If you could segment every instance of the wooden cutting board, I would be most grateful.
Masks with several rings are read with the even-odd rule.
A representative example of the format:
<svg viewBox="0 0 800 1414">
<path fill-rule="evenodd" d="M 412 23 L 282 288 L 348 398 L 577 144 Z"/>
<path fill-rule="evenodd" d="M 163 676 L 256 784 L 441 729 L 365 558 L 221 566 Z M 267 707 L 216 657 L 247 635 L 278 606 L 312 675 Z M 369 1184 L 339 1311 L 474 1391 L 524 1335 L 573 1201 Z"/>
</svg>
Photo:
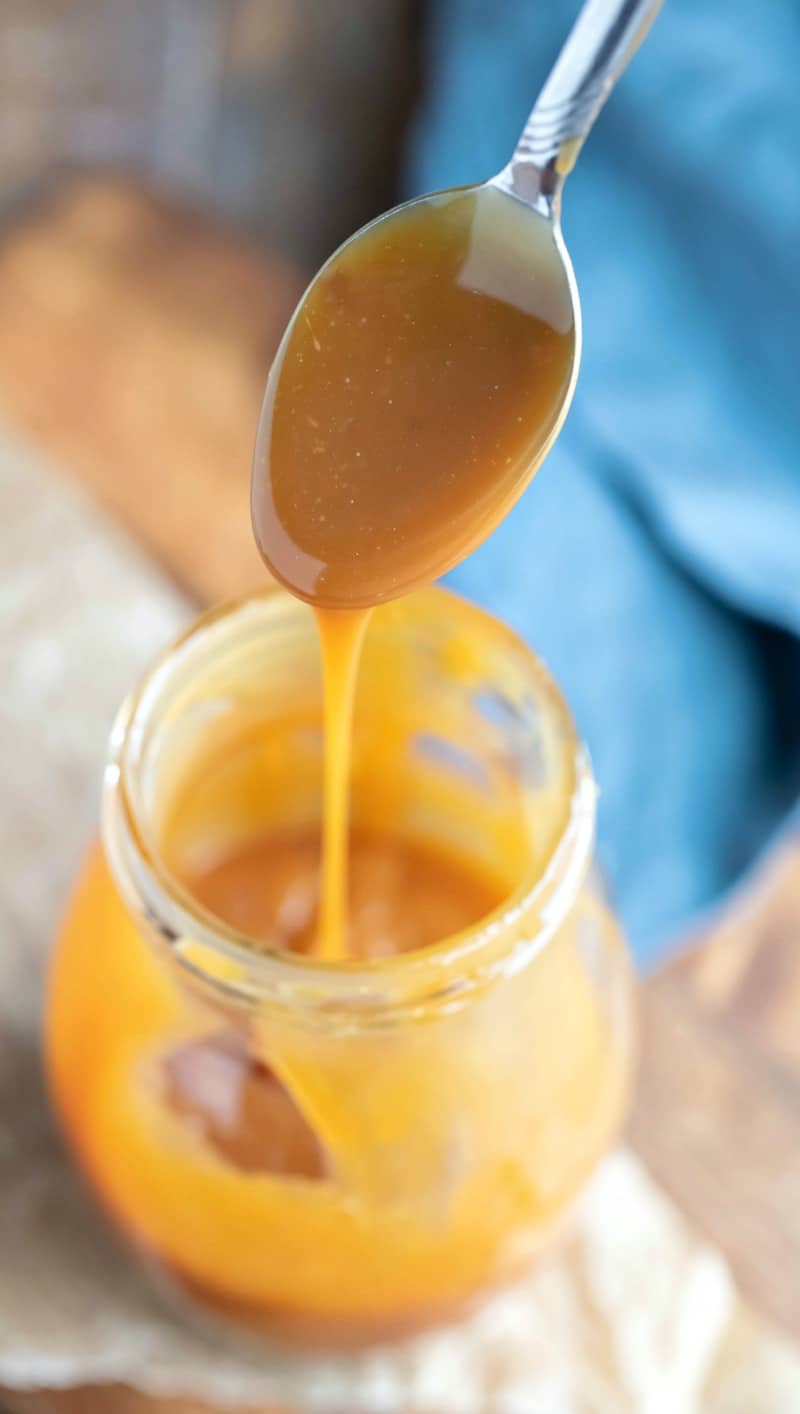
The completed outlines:
<svg viewBox="0 0 800 1414">
<path fill-rule="evenodd" d="M 0 234 L 0 413 L 108 506 L 180 584 L 202 603 L 241 593 L 264 581 L 249 533 L 248 484 L 253 431 L 270 356 L 305 281 L 304 273 L 248 247 L 186 209 L 169 205 L 123 179 L 86 175 L 60 184 L 15 217 Z M 640 1088 L 631 1124 L 631 1141 L 659 1182 L 702 1233 L 722 1249 L 749 1301 L 800 1340 L 800 1149 L 800 846 L 789 844 L 708 933 L 644 987 Z M 129 1390 L 112 1388 L 4 1396 L 10 1410 L 36 1414 L 201 1414 L 197 1402 L 146 1399 Z"/>
</svg>

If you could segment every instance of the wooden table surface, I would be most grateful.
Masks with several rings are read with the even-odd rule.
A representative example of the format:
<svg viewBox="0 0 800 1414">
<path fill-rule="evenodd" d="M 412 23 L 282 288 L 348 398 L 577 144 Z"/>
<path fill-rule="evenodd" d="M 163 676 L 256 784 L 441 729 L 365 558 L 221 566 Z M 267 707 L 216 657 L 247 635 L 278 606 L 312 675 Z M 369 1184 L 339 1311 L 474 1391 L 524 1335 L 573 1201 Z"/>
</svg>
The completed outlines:
<svg viewBox="0 0 800 1414">
<path fill-rule="evenodd" d="M 0 233 L 0 415 L 41 446 L 115 512 L 172 576 L 201 603 L 233 595 L 264 582 L 249 530 L 248 485 L 254 428 L 269 359 L 302 286 L 304 273 L 252 250 L 190 212 L 169 206 L 120 178 L 81 176 L 64 183 L 10 221 Z M 639 1087 L 630 1130 L 633 1146 L 693 1223 L 722 1249 L 749 1301 L 800 1341 L 800 845 L 787 844 L 712 928 L 642 988 L 642 1052 Z M 33 1414 L 188 1414 L 201 1408 L 194 1402 L 152 1401 L 122 1389 L 6 1396 L 8 1408 Z"/>
</svg>

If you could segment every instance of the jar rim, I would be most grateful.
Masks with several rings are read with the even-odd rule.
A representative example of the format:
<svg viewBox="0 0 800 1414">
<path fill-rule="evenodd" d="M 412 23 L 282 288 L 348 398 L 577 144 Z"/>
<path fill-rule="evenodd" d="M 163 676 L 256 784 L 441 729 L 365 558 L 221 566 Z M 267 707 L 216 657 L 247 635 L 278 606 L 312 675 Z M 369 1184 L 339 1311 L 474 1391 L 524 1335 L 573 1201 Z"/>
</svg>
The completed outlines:
<svg viewBox="0 0 800 1414">
<path fill-rule="evenodd" d="M 477 990 L 526 966 L 558 930 L 573 904 L 589 868 L 593 846 L 597 794 L 588 752 L 580 739 L 567 704 L 545 665 L 512 629 L 485 610 L 440 585 L 419 591 L 416 595 L 446 599 L 500 635 L 525 660 L 525 666 L 555 714 L 572 769 L 572 787 L 564 823 L 543 867 L 523 878 L 492 912 L 466 929 L 416 950 L 376 959 L 329 961 L 258 943 L 205 909 L 173 875 L 143 828 L 141 801 L 136 790 L 139 758 L 149 722 L 169 684 L 204 638 L 252 619 L 256 628 L 264 615 L 300 605 L 286 590 L 271 587 L 215 607 L 200 616 L 160 654 L 120 709 L 113 728 L 104 779 L 102 833 L 111 873 L 126 903 L 139 914 L 195 980 L 232 1002 L 312 1012 L 340 1025 L 343 1018 L 361 1025 L 419 1009 L 459 1007 Z"/>
</svg>

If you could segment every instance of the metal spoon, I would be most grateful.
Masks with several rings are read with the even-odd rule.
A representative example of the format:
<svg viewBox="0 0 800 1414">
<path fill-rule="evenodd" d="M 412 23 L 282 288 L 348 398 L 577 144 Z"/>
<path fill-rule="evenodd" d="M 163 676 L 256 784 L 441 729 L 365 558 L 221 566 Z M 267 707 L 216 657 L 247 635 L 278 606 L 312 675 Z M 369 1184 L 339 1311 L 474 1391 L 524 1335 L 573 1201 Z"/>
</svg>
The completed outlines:
<svg viewBox="0 0 800 1414">
<path fill-rule="evenodd" d="M 664 0 L 586 0 L 529 116 L 509 163 L 488 183 L 527 203 L 559 229 L 560 203 L 564 179 L 572 169 L 583 144 L 612 89 L 649 30 Z"/>
<path fill-rule="evenodd" d="M 360 607 L 397 596 L 448 571 L 488 535 L 528 484 L 562 427 L 574 392 L 581 350 L 581 318 L 577 284 L 560 228 L 561 190 L 589 131 L 613 87 L 654 20 L 663 0 L 587 0 L 538 98 L 507 167 L 487 182 L 456 192 L 435 192 L 393 209 L 351 237 L 322 268 L 299 305 L 287 329 L 269 375 L 256 444 L 252 501 L 254 532 L 263 557 L 275 576 L 301 597 L 326 608 Z M 473 194 L 475 201 L 474 230 L 458 283 L 503 301 L 512 275 L 517 295 L 522 273 L 528 313 L 572 337 L 571 369 L 559 386 L 548 418 L 532 427 L 532 439 L 517 463 L 478 496 L 465 478 L 463 500 L 452 519 L 452 533 L 438 538 L 429 534 L 433 512 L 407 469 L 391 481 L 382 462 L 353 464 L 351 485 L 340 512 L 328 482 L 325 457 L 294 456 L 279 488 L 271 460 L 276 399 L 292 338 L 318 281 L 369 232 L 393 222 L 401 212 L 429 210 L 431 222 L 449 201 Z M 388 507 L 386 526 L 397 532 L 391 547 L 371 522 L 356 523 L 359 507 L 374 502 L 376 489 Z M 353 525 L 361 533 L 357 575 L 337 546 L 353 540 Z M 305 508 L 326 501 L 317 525 Z M 370 389 L 351 411 L 361 415 L 370 396 Z M 302 486 L 302 477 L 317 479 Z"/>
</svg>

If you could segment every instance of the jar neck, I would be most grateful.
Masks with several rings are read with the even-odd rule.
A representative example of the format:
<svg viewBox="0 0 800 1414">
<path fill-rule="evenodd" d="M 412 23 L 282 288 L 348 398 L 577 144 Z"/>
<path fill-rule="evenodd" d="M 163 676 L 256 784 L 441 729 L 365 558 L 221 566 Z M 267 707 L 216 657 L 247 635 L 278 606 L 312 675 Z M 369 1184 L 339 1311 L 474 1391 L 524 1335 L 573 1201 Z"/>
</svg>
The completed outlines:
<svg viewBox="0 0 800 1414">
<path fill-rule="evenodd" d="M 529 762 L 540 772 L 543 740 L 557 754 L 557 824 L 535 868 L 525 870 L 502 905 L 476 926 L 420 950 L 365 962 L 331 963 L 259 945 L 208 913 L 168 868 L 155 827 L 156 803 L 167 776 L 191 768 L 195 732 L 253 674 L 255 683 L 271 684 L 264 665 L 282 663 L 293 654 L 313 671 L 316 643 L 306 607 L 275 591 L 207 614 L 161 657 L 120 711 L 113 730 L 104 787 L 103 838 L 112 875 L 126 904 L 180 969 L 218 1001 L 264 1011 L 273 1010 L 323 1028 L 386 1026 L 408 1016 L 464 1006 L 501 978 L 527 967 L 566 921 L 585 879 L 593 848 L 596 792 L 590 766 L 563 700 L 541 664 L 509 630 L 488 615 L 438 588 L 377 611 L 376 620 L 401 633 L 418 632 L 420 643 L 429 643 L 435 624 L 448 623 L 473 648 L 485 638 L 498 680 L 508 666 L 519 700 L 536 706 L 515 728 L 523 771 Z"/>
</svg>

